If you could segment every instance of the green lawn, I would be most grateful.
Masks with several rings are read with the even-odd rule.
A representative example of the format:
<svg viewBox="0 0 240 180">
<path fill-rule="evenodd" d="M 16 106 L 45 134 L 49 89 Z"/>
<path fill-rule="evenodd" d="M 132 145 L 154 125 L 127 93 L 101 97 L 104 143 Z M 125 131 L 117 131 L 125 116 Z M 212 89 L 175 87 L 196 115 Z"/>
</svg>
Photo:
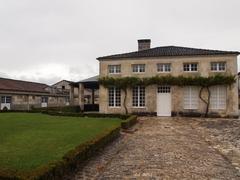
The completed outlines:
<svg viewBox="0 0 240 180">
<path fill-rule="evenodd" d="M 67 152 L 82 143 L 93 138 L 107 129 L 120 125 L 120 119 L 96 118 L 70 117 L 64 117 L 52 116 L 35 113 L 0 113 L 0 169 L 5 168 L 15 170 L 24 170 L 28 171 L 45 164 L 56 160 L 60 160 Z"/>
</svg>

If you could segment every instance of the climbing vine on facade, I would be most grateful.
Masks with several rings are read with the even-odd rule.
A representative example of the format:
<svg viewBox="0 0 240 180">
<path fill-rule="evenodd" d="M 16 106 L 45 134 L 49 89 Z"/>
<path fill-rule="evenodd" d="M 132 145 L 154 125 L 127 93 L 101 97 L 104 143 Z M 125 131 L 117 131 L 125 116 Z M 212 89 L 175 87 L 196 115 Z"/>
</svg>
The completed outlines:
<svg viewBox="0 0 240 180">
<path fill-rule="evenodd" d="M 210 93 L 210 87 L 213 86 L 220 85 L 224 85 L 229 86 L 236 82 L 236 79 L 234 75 L 230 75 L 216 74 L 217 75 L 207 77 L 199 76 L 170 76 L 172 75 L 164 76 L 158 76 L 139 78 L 141 77 L 110 77 L 108 76 L 99 78 L 99 82 L 101 86 L 102 85 L 106 88 L 114 86 L 119 88 L 123 90 L 125 94 L 124 101 L 123 106 L 124 104 L 125 111 L 128 115 L 128 111 L 126 105 L 127 93 L 127 89 L 135 86 L 142 85 L 146 86 L 153 85 L 160 85 L 181 86 L 179 87 L 188 86 L 196 86 L 200 87 L 199 96 L 200 99 L 206 104 L 206 108 L 205 115 L 206 117 L 208 114 L 211 94 Z M 208 94 L 206 99 L 202 98 L 202 93 L 204 89 L 206 89 Z"/>
</svg>

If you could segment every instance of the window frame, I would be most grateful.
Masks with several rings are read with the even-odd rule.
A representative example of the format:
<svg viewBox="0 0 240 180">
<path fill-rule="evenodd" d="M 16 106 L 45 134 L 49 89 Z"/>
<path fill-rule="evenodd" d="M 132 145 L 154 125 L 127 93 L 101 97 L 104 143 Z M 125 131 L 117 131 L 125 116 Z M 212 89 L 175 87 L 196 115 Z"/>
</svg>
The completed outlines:
<svg viewBox="0 0 240 180">
<path fill-rule="evenodd" d="M 198 63 L 191 62 L 193 63 L 183 63 L 183 71 L 186 72 L 198 72 Z M 193 65 L 196 65 L 196 70 L 193 70 Z M 185 66 L 187 66 L 188 64 L 188 67 L 185 68 Z M 189 68 L 188 69 L 188 70 L 185 69 Z"/>
<path fill-rule="evenodd" d="M 132 64 L 132 72 L 135 73 L 145 73 L 146 71 L 146 65 L 144 64 Z M 140 70 L 143 69 L 143 71 Z M 138 71 L 135 71 L 136 70 Z"/>
<path fill-rule="evenodd" d="M 110 87 L 108 89 L 108 107 L 113 108 L 121 108 L 121 89 L 114 86 Z M 111 97 L 110 98 L 110 93 L 112 93 Z M 111 101 L 113 102 L 110 102 Z"/>
<path fill-rule="evenodd" d="M 12 102 L 12 97 L 10 96 L 1 96 L 1 103 L 4 104 L 11 104 Z"/>
<path fill-rule="evenodd" d="M 195 86 L 186 86 L 184 87 L 183 100 L 183 109 L 188 110 L 197 110 L 199 107 L 199 98 L 198 93 L 199 95 L 199 88 Z M 194 93 L 196 93 L 195 97 L 193 97 Z M 196 90 L 198 92 L 193 92 Z"/>
<path fill-rule="evenodd" d="M 42 96 L 41 99 L 41 103 L 47 103 L 48 105 L 49 97 L 47 96 Z"/>
<path fill-rule="evenodd" d="M 111 74 L 121 74 L 121 64 L 118 64 L 114 65 L 108 65 L 108 73 Z M 112 68 L 114 69 L 111 69 Z"/>
<path fill-rule="evenodd" d="M 135 108 L 145 108 L 146 106 L 146 87 L 144 86 L 136 86 L 132 88 L 132 107 Z"/>
<path fill-rule="evenodd" d="M 221 61 L 217 62 L 210 62 L 210 68 L 212 72 L 225 72 L 226 70 L 226 62 L 224 61 L 219 62 Z M 220 64 L 224 64 L 224 70 L 220 70 Z M 216 66 L 216 70 L 213 69 L 213 65 L 215 64 Z"/>
<path fill-rule="evenodd" d="M 171 63 L 158 63 L 157 66 L 157 72 L 160 73 L 170 73 L 172 71 L 172 67 Z M 165 67 L 169 66 L 169 70 L 170 71 L 165 71 L 168 70 L 168 68 Z M 158 66 L 163 66 L 161 68 Z M 161 70 L 162 68 L 162 72 Z"/>
</svg>

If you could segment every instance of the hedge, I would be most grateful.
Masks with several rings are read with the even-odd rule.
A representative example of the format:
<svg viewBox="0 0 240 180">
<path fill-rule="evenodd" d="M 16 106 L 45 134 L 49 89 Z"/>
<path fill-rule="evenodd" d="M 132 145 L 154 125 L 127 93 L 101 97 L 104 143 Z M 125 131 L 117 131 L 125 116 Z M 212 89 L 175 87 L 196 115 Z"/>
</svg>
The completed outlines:
<svg viewBox="0 0 240 180">
<path fill-rule="evenodd" d="M 137 123 L 137 116 L 135 115 L 130 116 L 128 119 L 122 121 L 121 123 L 121 127 L 124 129 L 127 129 L 131 127 Z"/>
<path fill-rule="evenodd" d="M 124 120 L 125 120 L 130 117 L 130 115 L 120 114 L 111 114 L 95 113 L 77 113 L 67 112 L 63 112 L 47 111 L 43 111 L 42 113 L 55 116 L 63 116 L 80 117 L 85 117 L 102 118 L 118 118 Z"/>
<path fill-rule="evenodd" d="M 43 112 L 48 111 L 63 112 L 68 112 L 77 113 L 81 112 L 81 110 L 80 106 L 60 106 L 58 107 L 52 107 L 36 108 L 32 107 L 32 110 L 35 111 L 39 111 Z"/>
<path fill-rule="evenodd" d="M 7 180 L 21 180 L 26 179 L 45 180 L 62 179 L 67 175 L 72 172 L 78 167 L 80 166 L 80 167 L 84 165 L 89 158 L 96 155 L 98 151 L 102 149 L 108 144 L 120 136 L 120 127 L 116 127 L 118 128 L 112 128 L 107 131 L 96 137 L 92 140 L 82 144 L 65 154 L 62 160 L 47 164 L 48 165 L 42 166 L 30 172 L 21 172 L 5 170 L 0 170 L 0 179 Z"/>
</svg>

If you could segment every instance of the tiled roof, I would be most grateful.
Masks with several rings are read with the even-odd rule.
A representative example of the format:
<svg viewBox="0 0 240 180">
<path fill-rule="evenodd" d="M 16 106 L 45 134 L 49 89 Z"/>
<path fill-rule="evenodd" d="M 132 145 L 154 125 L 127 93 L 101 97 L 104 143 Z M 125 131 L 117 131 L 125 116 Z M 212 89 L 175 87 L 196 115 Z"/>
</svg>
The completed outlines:
<svg viewBox="0 0 240 180">
<path fill-rule="evenodd" d="M 240 53 L 236 51 L 223 51 L 217 50 L 201 49 L 184 47 L 174 46 L 163 46 L 161 47 L 151 48 L 146 50 L 138 51 L 127 53 L 105 56 L 97 58 L 99 60 L 112 59 L 131 58 L 153 57 L 157 57 L 176 56 L 191 56 L 217 55 L 229 55 L 227 54 L 239 55 Z"/>
<path fill-rule="evenodd" d="M 23 81 L 19 80 L 8 79 L 4 78 L 0 78 L 0 90 L 9 91 L 13 91 L 30 92 L 47 93 L 49 92 L 44 89 L 47 87 L 48 87 L 48 85 L 34 82 Z"/>
<path fill-rule="evenodd" d="M 80 81 L 78 82 L 97 82 L 99 77 L 98 75 L 96 76 L 94 76 Z"/>
</svg>

